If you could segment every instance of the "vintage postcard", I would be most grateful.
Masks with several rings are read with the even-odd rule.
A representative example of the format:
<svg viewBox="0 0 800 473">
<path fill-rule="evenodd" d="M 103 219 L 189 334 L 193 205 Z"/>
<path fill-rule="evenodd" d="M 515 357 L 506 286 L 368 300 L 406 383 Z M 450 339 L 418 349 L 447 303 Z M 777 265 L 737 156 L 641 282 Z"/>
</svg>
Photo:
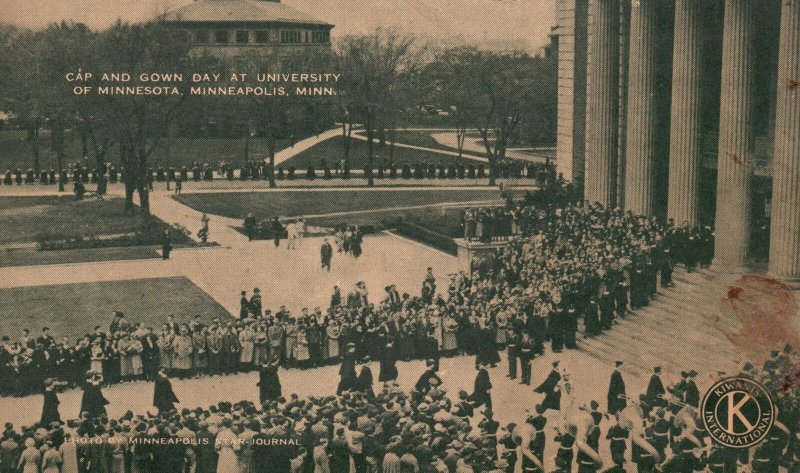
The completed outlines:
<svg viewBox="0 0 800 473">
<path fill-rule="evenodd" d="M 0 426 L 0 473 L 799 473 L 800 463 L 800 0 L 0 0 Z"/>
</svg>

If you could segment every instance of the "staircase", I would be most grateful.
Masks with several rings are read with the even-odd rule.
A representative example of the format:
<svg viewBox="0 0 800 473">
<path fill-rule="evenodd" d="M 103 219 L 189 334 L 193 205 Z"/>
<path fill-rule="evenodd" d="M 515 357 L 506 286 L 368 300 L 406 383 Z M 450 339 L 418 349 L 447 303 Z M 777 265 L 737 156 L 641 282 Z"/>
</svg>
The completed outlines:
<svg viewBox="0 0 800 473">
<path fill-rule="evenodd" d="M 727 278 L 708 270 L 700 270 L 692 273 L 676 268 L 673 278 L 675 287 L 661 289 L 649 305 L 629 313 L 623 318 L 616 317 L 613 328 L 593 338 L 586 338 L 579 341 L 579 350 L 612 366 L 616 359 L 624 362 L 623 371 L 642 379 L 647 379 L 655 366 L 661 366 L 665 373 L 676 376 L 682 371 L 696 370 L 698 373 L 716 375 L 718 371 L 724 371 L 729 375 L 737 374 L 742 364 L 748 360 L 748 353 L 732 344 L 725 334 L 738 330 L 738 321 L 721 317 L 721 300 L 727 296 Z"/>
</svg>

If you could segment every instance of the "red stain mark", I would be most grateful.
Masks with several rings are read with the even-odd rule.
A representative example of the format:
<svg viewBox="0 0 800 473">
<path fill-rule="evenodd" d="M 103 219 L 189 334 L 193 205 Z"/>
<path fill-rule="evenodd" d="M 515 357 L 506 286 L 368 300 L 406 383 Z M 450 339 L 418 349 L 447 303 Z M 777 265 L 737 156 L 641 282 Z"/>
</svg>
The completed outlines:
<svg viewBox="0 0 800 473">
<path fill-rule="evenodd" d="M 737 164 L 739 165 L 743 165 L 743 162 L 738 157 L 735 153 L 728 153 L 729 157 Z"/>
<path fill-rule="evenodd" d="M 785 346 L 800 347 L 800 336 L 792 325 L 792 321 L 798 314 L 798 303 L 795 290 L 778 279 L 756 275 L 744 275 L 727 290 L 727 297 L 722 299 L 721 318 L 719 322 L 730 327 L 729 321 L 734 320 L 739 322 L 739 329 L 734 331 L 728 330 L 724 332 L 728 339 L 740 348 L 755 354 L 763 354 L 773 349 L 779 349 Z M 796 379 L 800 382 L 800 371 Z"/>
<path fill-rule="evenodd" d="M 792 90 L 796 89 L 800 86 L 800 82 L 798 80 L 790 79 L 789 79 L 787 84 L 789 89 Z"/>
</svg>

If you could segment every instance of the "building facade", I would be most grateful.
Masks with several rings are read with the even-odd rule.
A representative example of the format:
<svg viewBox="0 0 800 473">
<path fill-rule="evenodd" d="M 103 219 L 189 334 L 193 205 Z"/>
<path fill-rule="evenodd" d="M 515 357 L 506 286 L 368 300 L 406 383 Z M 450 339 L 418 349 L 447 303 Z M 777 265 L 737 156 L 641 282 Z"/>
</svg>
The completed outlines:
<svg viewBox="0 0 800 473">
<path fill-rule="evenodd" d="M 192 43 L 195 51 L 199 53 L 207 53 L 213 56 L 227 59 L 245 55 L 256 54 L 274 58 L 299 54 L 322 53 L 330 52 L 331 44 L 330 38 L 332 25 L 283 4 L 278 0 L 196 0 L 167 14 L 168 20 L 176 23 Z"/>
<path fill-rule="evenodd" d="M 769 273 L 787 281 L 800 282 L 800 42 L 800 2 L 772 0 L 557 0 L 559 45 L 558 164 L 560 172 L 583 188 L 586 200 L 639 213 L 667 217 L 679 224 L 715 224 L 715 268 L 734 271 L 747 271 L 762 246 Z"/>
</svg>

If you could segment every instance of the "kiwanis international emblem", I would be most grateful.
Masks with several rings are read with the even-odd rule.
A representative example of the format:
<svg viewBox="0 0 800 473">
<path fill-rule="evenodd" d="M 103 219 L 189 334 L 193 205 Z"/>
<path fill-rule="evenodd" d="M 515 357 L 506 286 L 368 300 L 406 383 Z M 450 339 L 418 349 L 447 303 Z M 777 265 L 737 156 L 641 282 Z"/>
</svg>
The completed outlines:
<svg viewBox="0 0 800 473">
<path fill-rule="evenodd" d="M 701 410 L 704 424 L 708 433 L 717 443 L 733 448 L 747 448 L 757 444 L 767 436 L 775 420 L 775 409 L 768 391 L 761 384 L 746 378 L 728 378 L 719 381 L 710 388 L 703 399 Z"/>
</svg>

